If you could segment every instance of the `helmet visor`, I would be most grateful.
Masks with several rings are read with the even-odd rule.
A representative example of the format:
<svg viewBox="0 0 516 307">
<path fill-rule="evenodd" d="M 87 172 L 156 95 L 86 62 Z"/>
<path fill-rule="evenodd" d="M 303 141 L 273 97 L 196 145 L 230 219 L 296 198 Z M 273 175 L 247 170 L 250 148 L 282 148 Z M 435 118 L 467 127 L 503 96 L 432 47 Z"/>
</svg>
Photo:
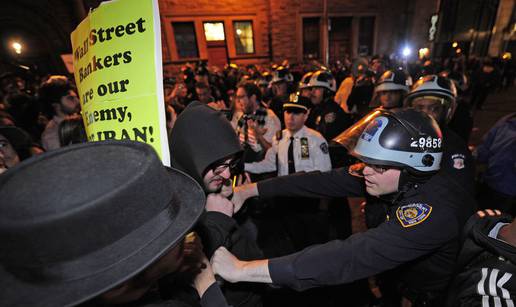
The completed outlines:
<svg viewBox="0 0 516 307">
<path fill-rule="evenodd" d="M 333 139 L 334 142 L 339 144 L 344 147 L 350 152 L 354 149 L 361 135 L 365 129 L 371 122 L 371 121 L 385 112 L 384 110 L 378 109 L 371 112 L 365 116 L 360 120 L 340 134 Z"/>
</svg>

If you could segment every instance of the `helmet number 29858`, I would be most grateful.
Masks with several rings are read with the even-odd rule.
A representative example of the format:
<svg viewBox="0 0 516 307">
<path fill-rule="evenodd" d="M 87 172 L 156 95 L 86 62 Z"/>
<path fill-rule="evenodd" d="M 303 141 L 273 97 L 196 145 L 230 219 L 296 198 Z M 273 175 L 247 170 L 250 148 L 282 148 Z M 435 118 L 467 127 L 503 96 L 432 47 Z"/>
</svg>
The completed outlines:
<svg viewBox="0 0 516 307">
<path fill-rule="evenodd" d="M 442 139 L 440 138 L 433 138 L 429 136 L 427 137 L 422 137 L 417 140 L 412 141 L 410 145 L 410 147 L 416 148 L 420 148 L 424 149 L 425 148 L 430 149 L 441 148 Z"/>
</svg>

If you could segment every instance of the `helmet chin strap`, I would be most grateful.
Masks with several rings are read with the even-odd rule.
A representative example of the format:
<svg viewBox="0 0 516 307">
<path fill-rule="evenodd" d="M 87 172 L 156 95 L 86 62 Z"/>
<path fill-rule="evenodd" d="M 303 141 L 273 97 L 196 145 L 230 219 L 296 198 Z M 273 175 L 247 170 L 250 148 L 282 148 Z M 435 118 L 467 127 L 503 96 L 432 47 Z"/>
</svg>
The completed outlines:
<svg viewBox="0 0 516 307">
<path fill-rule="evenodd" d="M 423 184 L 430 179 L 433 174 L 425 174 L 417 173 L 413 171 L 406 168 L 403 168 L 400 173 L 398 184 L 398 191 L 378 197 L 381 199 L 389 202 L 393 204 L 405 193 L 412 189 L 418 189 L 419 185 Z"/>
</svg>

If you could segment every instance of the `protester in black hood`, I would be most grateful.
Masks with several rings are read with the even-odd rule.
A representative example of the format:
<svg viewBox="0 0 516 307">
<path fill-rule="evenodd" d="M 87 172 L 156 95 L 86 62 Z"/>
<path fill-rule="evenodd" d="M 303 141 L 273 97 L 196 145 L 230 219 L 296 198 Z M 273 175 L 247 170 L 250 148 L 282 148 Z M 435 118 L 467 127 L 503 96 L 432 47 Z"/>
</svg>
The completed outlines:
<svg viewBox="0 0 516 307">
<path fill-rule="evenodd" d="M 170 142 L 171 162 L 173 166 L 186 172 L 204 187 L 206 193 L 220 192 L 222 183 L 214 189 L 204 182 L 204 178 L 211 166 L 223 165 L 225 160 L 229 160 L 236 163 L 231 165 L 235 167 L 242 153 L 242 149 L 239 141 L 231 125 L 227 120 L 222 113 L 204 105 L 199 102 L 194 102 L 189 105 L 177 119 L 171 134 Z M 227 175 L 226 180 L 231 178 Z"/>
<path fill-rule="evenodd" d="M 207 195 L 206 210 L 199 221 L 197 230 L 202 239 L 205 252 L 209 259 L 218 247 L 223 246 L 246 259 L 257 259 L 263 256 L 255 241 L 251 240 L 249 235 L 245 233 L 233 217 L 233 204 L 227 199 L 232 193 L 232 177 L 237 174 L 242 156 L 242 148 L 234 130 L 229 122 L 222 113 L 198 102 L 192 102 L 178 117 L 172 130 L 170 140 L 171 162 L 172 166 L 185 172 L 194 178 L 204 189 Z M 257 285 L 228 284 L 223 287 L 223 291 L 230 304 L 236 306 L 261 306 L 261 298 L 256 293 Z"/>
<path fill-rule="evenodd" d="M 489 216 L 481 217 L 475 214 L 468 222 L 464 229 L 465 242 L 458 258 L 458 265 L 459 271 L 450 289 L 447 306 L 514 306 L 513 300 L 516 294 L 516 280 L 513 276 L 516 272 L 516 222 L 508 215 Z M 480 215 L 486 215 L 481 210 Z"/>
</svg>

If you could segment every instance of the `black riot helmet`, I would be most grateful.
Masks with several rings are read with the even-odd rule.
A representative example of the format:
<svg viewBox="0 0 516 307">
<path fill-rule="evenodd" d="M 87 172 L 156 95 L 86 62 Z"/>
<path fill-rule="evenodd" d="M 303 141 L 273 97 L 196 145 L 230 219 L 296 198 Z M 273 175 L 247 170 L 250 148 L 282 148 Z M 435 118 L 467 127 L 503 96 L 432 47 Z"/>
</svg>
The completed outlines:
<svg viewBox="0 0 516 307">
<path fill-rule="evenodd" d="M 398 167 L 412 174 L 421 175 L 431 175 L 439 170 L 442 154 L 442 133 L 436 121 L 426 114 L 409 108 L 410 109 L 399 109 L 391 111 L 378 109 L 368 114 L 360 121 L 335 138 L 334 141 L 346 147 L 353 156 L 368 164 Z"/>
<path fill-rule="evenodd" d="M 410 107 L 414 107 L 414 102 L 421 99 L 434 100 L 442 106 L 442 110 L 435 119 L 442 125 L 448 123 L 451 119 L 455 111 L 457 105 L 456 103 L 457 91 L 454 83 L 448 78 L 436 75 L 427 75 L 429 76 L 422 77 L 415 83 L 412 89 L 405 99 L 405 106 Z"/>
</svg>

